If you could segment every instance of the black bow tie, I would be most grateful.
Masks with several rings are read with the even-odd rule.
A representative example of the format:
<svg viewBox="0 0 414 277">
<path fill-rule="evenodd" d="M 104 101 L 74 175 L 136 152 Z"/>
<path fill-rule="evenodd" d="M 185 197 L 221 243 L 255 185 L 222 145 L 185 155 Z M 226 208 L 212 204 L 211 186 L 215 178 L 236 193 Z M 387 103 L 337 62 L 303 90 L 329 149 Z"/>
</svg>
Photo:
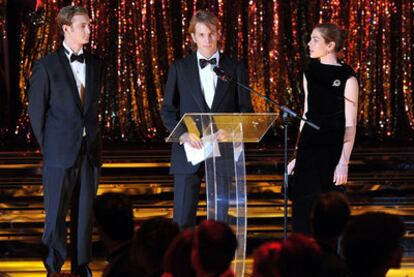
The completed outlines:
<svg viewBox="0 0 414 277">
<path fill-rule="evenodd" d="M 206 66 L 208 65 L 206 64 L 216 65 L 217 61 L 216 58 L 213 58 L 209 60 L 205 59 L 199 59 L 200 66 L 202 69 Z"/>
<path fill-rule="evenodd" d="M 73 53 L 72 53 L 70 57 L 70 61 L 72 62 L 77 61 L 81 63 L 85 63 L 84 62 L 85 59 L 84 54 L 77 55 Z"/>
</svg>

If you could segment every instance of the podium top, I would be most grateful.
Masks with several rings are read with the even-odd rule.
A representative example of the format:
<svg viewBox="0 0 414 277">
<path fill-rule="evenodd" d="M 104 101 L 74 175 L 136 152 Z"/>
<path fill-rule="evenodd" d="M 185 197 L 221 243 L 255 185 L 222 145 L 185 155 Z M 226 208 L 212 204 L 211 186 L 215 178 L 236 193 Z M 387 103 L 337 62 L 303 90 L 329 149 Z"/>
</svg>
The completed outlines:
<svg viewBox="0 0 414 277">
<path fill-rule="evenodd" d="M 177 124 L 171 134 L 166 138 L 166 142 L 178 142 L 181 135 L 186 132 L 194 133 L 201 137 L 208 134 L 211 134 L 211 130 L 224 130 L 226 133 L 231 134 L 235 132 L 242 133 L 242 135 L 239 141 L 246 142 L 259 142 L 276 119 L 276 113 L 186 113 Z"/>
</svg>

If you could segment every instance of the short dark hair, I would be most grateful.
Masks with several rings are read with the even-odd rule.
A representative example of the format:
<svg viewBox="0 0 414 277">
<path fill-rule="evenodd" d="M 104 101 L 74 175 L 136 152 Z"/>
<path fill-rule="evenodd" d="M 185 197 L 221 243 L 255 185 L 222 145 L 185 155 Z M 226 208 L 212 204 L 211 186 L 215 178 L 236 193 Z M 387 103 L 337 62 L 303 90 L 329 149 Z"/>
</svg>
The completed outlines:
<svg viewBox="0 0 414 277">
<path fill-rule="evenodd" d="M 278 266 L 282 244 L 278 242 L 267 242 L 258 247 L 254 252 L 253 257 L 254 255 L 253 276 L 258 277 L 275 277 L 279 276 L 279 270 Z"/>
<path fill-rule="evenodd" d="M 105 193 L 97 197 L 94 206 L 95 220 L 103 232 L 108 235 L 109 238 L 115 241 L 126 241 L 132 239 L 134 232 L 134 224 L 133 211 L 131 202 L 127 196 L 123 194 L 110 192 L 112 193 Z"/>
<path fill-rule="evenodd" d="M 208 273 L 221 274 L 225 272 L 229 267 L 234 256 L 237 246 L 237 239 L 233 231 L 229 226 L 222 222 L 213 220 L 204 220 L 195 231 L 194 246 L 198 254 L 199 262 L 203 270 Z"/>
<path fill-rule="evenodd" d="M 72 24 L 72 20 L 75 15 L 88 15 L 88 11 L 85 7 L 69 5 L 62 8 L 60 10 L 57 16 L 57 23 L 60 31 L 63 35 L 63 26 L 66 25 L 70 26 Z"/>
<path fill-rule="evenodd" d="M 283 242 L 279 260 L 279 271 L 281 276 L 297 277 L 301 277 L 305 276 L 310 277 L 319 277 L 321 273 L 322 263 L 320 248 L 316 241 L 310 237 L 297 233 L 291 235 Z"/>
<path fill-rule="evenodd" d="M 385 265 L 393 253 L 400 245 L 400 241 L 404 234 L 405 230 L 405 226 L 401 219 L 397 216 L 381 212 L 370 212 L 353 217 L 345 231 L 342 239 L 343 253 L 346 263 L 351 273 L 364 274 L 368 274 Z"/>
<path fill-rule="evenodd" d="M 169 219 L 161 217 L 156 217 L 145 221 L 142 224 L 138 229 L 135 235 L 133 242 L 132 251 L 139 266 L 148 266 L 162 268 L 163 257 L 170 244 L 180 231 L 178 225 Z"/>
<path fill-rule="evenodd" d="M 194 230 L 185 230 L 178 234 L 175 238 L 171 243 L 166 252 L 164 256 L 163 262 L 164 266 L 164 272 L 170 273 L 174 276 L 185 277 L 195 277 L 196 275 L 191 263 L 191 253 L 193 244 Z"/>
<path fill-rule="evenodd" d="M 347 32 L 335 24 L 331 23 L 322 23 L 315 26 L 314 29 L 318 29 L 326 43 L 333 42 L 335 43 L 335 51 L 338 52 L 342 50 L 344 46 L 347 35 Z"/>
<path fill-rule="evenodd" d="M 321 195 L 313 207 L 311 221 L 312 225 L 313 237 L 318 240 L 324 240 L 337 239 L 344 231 L 349 220 L 350 215 L 350 211 L 349 204 L 345 196 L 339 192 L 333 191 Z"/>
</svg>

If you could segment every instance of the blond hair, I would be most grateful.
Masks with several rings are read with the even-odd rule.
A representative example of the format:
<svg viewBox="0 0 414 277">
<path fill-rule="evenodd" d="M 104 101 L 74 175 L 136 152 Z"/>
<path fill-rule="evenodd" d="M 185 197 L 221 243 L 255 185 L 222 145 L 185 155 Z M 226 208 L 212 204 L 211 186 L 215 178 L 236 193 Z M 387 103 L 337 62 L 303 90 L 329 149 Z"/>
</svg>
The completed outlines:
<svg viewBox="0 0 414 277">
<path fill-rule="evenodd" d="M 219 31 L 221 27 L 220 23 L 217 17 L 212 13 L 207 10 L 198 10 L 193 16 L 190 21 L 188 31 L 191 35 L 191 33 L 195 33 L 195 25 L 198 23 L 203 23 L 207 25 L 211 30 L 213 26 L 216 31 Z"/>
<path fill-rule="evenodd" d="M 63 26 L 66 25 L 70 26 L 72 24 L 72 20 L 75 15 L 87 15 L 88 17 L 88 11 L 85 7 L 76 6 L 68 5 L 70 6 L 66 6 L 61 9 L 60 10 L 57 16 L 57 23 L 60 30 L 63 35 Z"/>
</svg>

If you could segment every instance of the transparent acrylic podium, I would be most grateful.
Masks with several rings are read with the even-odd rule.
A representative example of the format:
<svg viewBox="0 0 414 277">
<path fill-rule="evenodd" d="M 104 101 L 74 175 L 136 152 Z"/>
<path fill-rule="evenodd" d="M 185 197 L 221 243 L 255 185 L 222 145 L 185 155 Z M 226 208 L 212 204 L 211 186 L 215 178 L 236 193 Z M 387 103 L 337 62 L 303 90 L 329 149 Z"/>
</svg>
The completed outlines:
<svg viewBox="0 0 414 277">
<path fill-rule="evenodd" d="M 258 143 L 276 119 L 276 114 L 272 113 L 186 113 L 166 140 L 168 142 L 178 142 L 181 135 L 186 132 L 194 133 L 202 139 L 204 147 L 205 167 L 205 174 L 207 209 L 207 218 L 223 221 L 232 227 L 237 237 L 238 243 L 233 270 L 237 276 L 244 276 L 246 248 L 247 222 L 246 174 L 245 164 L 244 143 Z"/>
</svg>

